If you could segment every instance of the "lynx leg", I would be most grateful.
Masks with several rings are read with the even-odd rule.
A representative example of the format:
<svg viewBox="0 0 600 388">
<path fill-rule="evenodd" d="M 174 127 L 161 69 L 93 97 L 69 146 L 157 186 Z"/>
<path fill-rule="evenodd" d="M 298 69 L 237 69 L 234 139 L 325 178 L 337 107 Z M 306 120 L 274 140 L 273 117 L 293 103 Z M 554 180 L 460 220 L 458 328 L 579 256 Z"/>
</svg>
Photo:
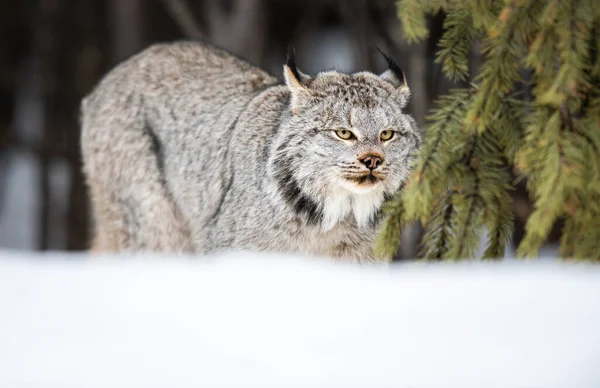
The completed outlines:
<svg viewBox="0 0 600 388">
<path fill-rule="evenodd" d="M 82 115 L 82 151 L 84 162 L 84 170 L 90 190 L 95 228 L 95 234 L 92 249 L 102 251 L 120 251 L 124 250 L 151 251 L 190 252 L 193 248 L 186 222 L 172 200 L 165 183 L 156 141 L 144 120 L 142 102 L 131 96 L 125 96 L 119 101 L 110 101 L 104 104 L 100 101 L 84 105 Z"/>
</svg>

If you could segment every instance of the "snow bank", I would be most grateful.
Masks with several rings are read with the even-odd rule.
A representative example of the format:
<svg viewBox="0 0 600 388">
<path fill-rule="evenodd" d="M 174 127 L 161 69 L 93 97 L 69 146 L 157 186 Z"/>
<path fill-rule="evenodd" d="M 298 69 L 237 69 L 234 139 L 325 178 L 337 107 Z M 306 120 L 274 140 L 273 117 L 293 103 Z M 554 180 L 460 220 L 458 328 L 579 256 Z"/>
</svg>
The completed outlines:
<svg viewBox="0 0 600 388">
<path fill-rule="evenodd" d="M 405 265 L 385 267 L 359 267 L 300 258 L 234 253 L 208 259 L 163 258 L 85 258 L 61 254 L 29 256 L 15 252 L 3 252 L 0 261 L 0 388 L 164 387 L 454 387 L 459 388 L 520 387 L 600 387 L 600 268 L 586 265 L 569 265 L 553 262 L 512 262 L 496 264 Z"/>
</svg>

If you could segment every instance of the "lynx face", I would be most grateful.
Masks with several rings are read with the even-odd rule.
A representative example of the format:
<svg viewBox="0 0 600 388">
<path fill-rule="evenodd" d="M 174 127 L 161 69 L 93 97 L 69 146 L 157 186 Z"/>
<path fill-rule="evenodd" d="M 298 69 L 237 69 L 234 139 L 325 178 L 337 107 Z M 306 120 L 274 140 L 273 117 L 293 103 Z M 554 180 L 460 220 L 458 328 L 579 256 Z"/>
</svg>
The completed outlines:
<svg viewBox="0 0 600 388">
<path fill-rule="evenodd" d="M 315 78 L 308 77 L 288 65 L 283 69 L 291 96 L 290 112 L 284 116 L 276 141 L 276 167 L 281 184 L 280 188 L 284 194 L 298 210 L 308 212 L 311 217 L 321 221 L 324 229 L 328 230 L 352 211 L 360 227 L 368 224 L 378 210 L 385 198 L 397 192 L 409 174 L 411 162 L 421 142 L 421 137 L 414 119 L 403 111 L 408 101 L 410 93 L 402 74 L 389 70 L 380 76 L 366 72 L 349 75 L 331 71 L 318 74 Z"/>
</svg>

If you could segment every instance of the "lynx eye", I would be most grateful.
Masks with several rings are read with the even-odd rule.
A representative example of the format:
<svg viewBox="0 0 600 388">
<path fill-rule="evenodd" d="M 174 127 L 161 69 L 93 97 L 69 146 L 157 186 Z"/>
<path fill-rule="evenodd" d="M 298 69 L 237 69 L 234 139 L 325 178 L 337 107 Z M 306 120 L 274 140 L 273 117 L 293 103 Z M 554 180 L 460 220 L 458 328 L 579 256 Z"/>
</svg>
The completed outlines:
<svg viewBox="0 0 600 388">
<path fill-rule="evenodd" d="M 394 134 L 394 131 L 390 130 L 383 130 L 380 135 L 380 139 L 383 141 L 387 141 L 393 138 Z"/>
<path fill-rule="evenodd" d="M 346 129 L 338 129 L 340 130 L 335 130 L 336 135 L 341 139 L 344 140 L 350 140 L 355 139 L 355 135 L 350 131 Z"/>
</svg>

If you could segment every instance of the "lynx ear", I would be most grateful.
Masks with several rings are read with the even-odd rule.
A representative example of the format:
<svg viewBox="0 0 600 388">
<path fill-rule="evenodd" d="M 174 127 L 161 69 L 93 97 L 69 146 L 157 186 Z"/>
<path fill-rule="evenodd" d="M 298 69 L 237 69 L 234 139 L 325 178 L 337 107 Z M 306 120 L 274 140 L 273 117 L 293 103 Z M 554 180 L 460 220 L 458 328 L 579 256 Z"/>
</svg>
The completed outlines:
<svg viewBox="0 0 600 388">
<path fill-rule="evenodd" d="M 311 92 L 304 83 L 311 78 L 310 77 L 302 73 L 297 69 L 295 61 L 295 48 L 290 45 L 288 49 L 288 54 L 286 63 L 284 66 L 284 76 L 286 84 L 291 93 L 291 105 L 292 113 L 296 113 L 302 106 L 304 102 L 311 98 L 312 94 Z"/>
<path fill-rule="evenodd" d="M 400 67 L 396 64 L 397 63 L 384 53 L 378 48 L 377 49 L 385 59 L 388 64 L 388 68 L 385 72 L 380 75 L 380 77 L 390 83 L 397 88 L 393 94 L 393 98 L 395 98 L 400 104 L 403 108 L 407 104 L 410 97 L 410 90 L 407 84 L 406 77 L 404 73 Z"/>
</svg>

